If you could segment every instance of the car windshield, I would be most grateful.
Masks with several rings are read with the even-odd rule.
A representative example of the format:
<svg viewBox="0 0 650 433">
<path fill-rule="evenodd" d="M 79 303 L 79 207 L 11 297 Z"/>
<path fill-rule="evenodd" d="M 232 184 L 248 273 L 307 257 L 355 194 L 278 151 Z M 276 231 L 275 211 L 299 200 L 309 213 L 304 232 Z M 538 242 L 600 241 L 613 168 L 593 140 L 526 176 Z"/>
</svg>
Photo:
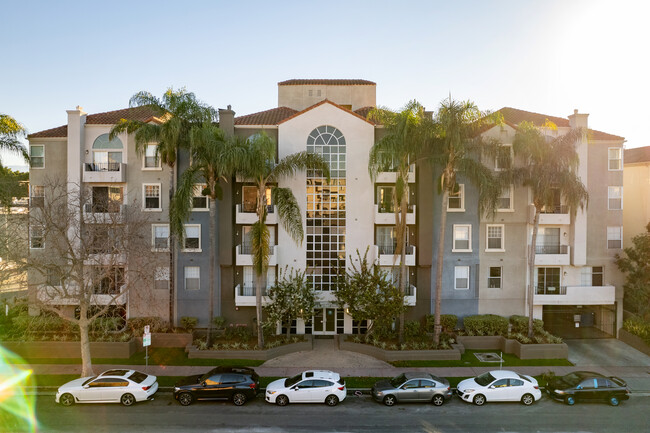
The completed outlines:
<svg viewBox="0 0 650 433">
<path fill-rule="evenodd" d="M 290 387 L 302 380 L 302 373 L 297 375 L 286 379 L 284 385 L 286 387 Z"/>
<path fill-rule="evenodd" d="M 205 381 L 215 374 L 217 370 L 217 368 L 214 368 L 203 375 L 199 377 L 198 383 L 204 382 Z"/>
<path fill-rule="evenodd" d="M 393 378 L 389 381 L 391 385 L 395 388 L 397 388 L 407 380 L 404 374 L 402 374 Z"/>
<path fill-rule="evenodd" d="M 142 383 L 148 376 L 148 375 L 141 372 L 136 371 L 128 378 L 130 379 L 137 383 Z"/>
<path fill-rule="evenodd" d="M 98 377 L 96 376 L 94 376 L 90 378 L 83 383 L 82 386 L 84 386 L 91 382 L 92 381 Z"/>
<path fill-rule="evenodd" d="M 483 374 L 478 376 L 474 379 L 476 383 L 482 386 L 486 386 L 488 385 L 496 379 L 489 373 L 491 372 L 487 372 Z"/>
<path fill-rule="evenodd" d="M 566 384 L 572 387 L 574 387 L 578 384 L 580 383 L 583 378 L 580 376 L 574 373 L 569 373 L 561 378 Z"/>
</svg>

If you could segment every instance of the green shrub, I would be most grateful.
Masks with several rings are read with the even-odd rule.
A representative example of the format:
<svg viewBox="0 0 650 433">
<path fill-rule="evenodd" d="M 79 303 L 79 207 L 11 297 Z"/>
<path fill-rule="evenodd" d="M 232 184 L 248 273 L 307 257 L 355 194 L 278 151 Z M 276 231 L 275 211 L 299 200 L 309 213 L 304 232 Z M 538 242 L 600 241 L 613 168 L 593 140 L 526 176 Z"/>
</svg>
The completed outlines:
<svg viewBox="0 0 650 433">
<path fill-rule="evenodd" d="M 213 319 L 213 324 L 216 329 L 223 329 L 225 325 L 226 321 L 226 320 L 224 317 L 220 316 L 215 316 Z"/>
<path fill-rule="evenodd" d="M 190 317 L 184 316 L 186 317 L 181 317 L 181 321 L 180 319 L 181 324 L 186 330 L 191 331 L 195 328 L 199 320 L 195 317 Z"/>
<path fill-rule="evenodd" d="M 648 344 L 650 344 L 650 323 L 645 321 L 639 317 L 632 317 L 624 321 L 623 325 L 623 329 L 641 338 Z"/>
<path fill-rule="evenodd" d="M 153 317 L 142 317 L 132 318 L 128 319 L 127 323 L 134 335 L 142 335 L 144 332 L 144 326 L 149 325 L 151 333 L 164 333 L 169 331 L 169 324 L 165 321 L 159 317 L 151 316 Z M 182 318 L 181 321 L 182 324 Z"/>
<path fill-rule="evenodd" d="M 231 324 L 230 326 L 226 328 L 225 333 L 225 338 L 232 340 L 244 341 L 248 340 L 253 337 L 253 333 L 251 329 L 246 325 L 235 325 Z"/>
<path fill-rule="evenodd" d="M 119 331 L 123 329 L 125 325 L 125 320 L 121 317 L 99 317 L 94 320 L 90 327 L 90 330 L 96 332 L 112 332 Z"/>
<path fill-rule="evenodd" d="M 443 332 L 452 332 L 457 328 L 458 319 L 456 315 L 450 314 L 441 314 L 440 319 L 441 326 Z M 427 332 L 434 332 L 435 315 L 426 315 L 426 328 Z"/>
<path fill-rule="evenodd" d="M 515 333 L 528 334 L 528 322 L 529 320 L 527 316 L 513 315 L 509 317 L 509 322 L 512 326 L 512 332 Z M 534 319 L 533 324 L 533 328 L 534 334 L 544 334 L 544 322 L 539 319 Z"/>
<path fill-rule="evenodd" d="M 484 315 L 480 315 L 466 316 L 463 320 L 466 333 L 471 336 L 488 336 L 507 335 L 508 325 L 508 320 L 505 318 L 500 316 L 489 314 Z"/>
<path fill-rule="evenodd" d="M 406 339 L 420 339 L 423 335 L 421 328 L 420 321 L 407 321 L 404 325 L 404 334 Z"/>
</svg>

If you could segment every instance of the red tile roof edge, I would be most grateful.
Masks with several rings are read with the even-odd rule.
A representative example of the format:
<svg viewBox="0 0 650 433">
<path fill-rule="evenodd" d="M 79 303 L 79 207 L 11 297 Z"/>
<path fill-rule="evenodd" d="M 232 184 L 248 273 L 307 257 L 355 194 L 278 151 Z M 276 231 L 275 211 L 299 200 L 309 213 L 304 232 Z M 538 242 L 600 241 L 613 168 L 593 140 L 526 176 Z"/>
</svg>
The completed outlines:
<svg viewBox="0 0 650 433">
<path fill-rule="evenodd" d="M 325 99 L 301 111 L 296 113 L 289 117 L 284 119 L 278 123 L 278 125 L 301 115 L 313 109 L 326 103 L 328 103 L 370 124 L 375 125 L 371 121 L 364 117 L 358 114 L 353 111 L 339 105 L 327 99 Z"/>
<path fill-rule="evenodd" d="M 278 86 L 291 85 L 376 85 L 376 83 L 371 81 L 360 79 L 292 79 L 278 82 Z"/>
</svg>

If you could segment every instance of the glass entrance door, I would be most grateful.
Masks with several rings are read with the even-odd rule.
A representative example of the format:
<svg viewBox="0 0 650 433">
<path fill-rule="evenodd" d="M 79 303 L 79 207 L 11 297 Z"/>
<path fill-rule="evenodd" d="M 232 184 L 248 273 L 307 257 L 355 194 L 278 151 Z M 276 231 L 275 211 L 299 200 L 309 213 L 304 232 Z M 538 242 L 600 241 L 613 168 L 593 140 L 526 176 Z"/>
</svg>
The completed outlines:
<svg viewBox="0 0 650 433">
<path fill-rule="evenodd" d="M 314 310 L 313 330 L 313 334 L 317 335 L 336 334 L 336 308 L 319 308 Z"/>
</svg>

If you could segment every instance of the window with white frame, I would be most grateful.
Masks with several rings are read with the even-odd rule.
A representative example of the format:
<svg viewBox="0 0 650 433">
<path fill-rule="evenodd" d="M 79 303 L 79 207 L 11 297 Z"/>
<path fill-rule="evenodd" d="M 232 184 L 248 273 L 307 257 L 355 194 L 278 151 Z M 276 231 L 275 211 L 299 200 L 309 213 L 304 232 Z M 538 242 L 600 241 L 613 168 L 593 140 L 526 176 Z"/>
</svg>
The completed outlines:
<svg viewBox="0 0 650 433">
<path fill-rule="evenodd" d="M 486 251 L 505 251 L 504 242 L 504 224 L 488 224 L 486 227 L 486 233 L 487 237 L 486 244 Z"/>
<path fill-rule="evenodd" d="M 44 168 L 44 157 L 45 159 L 44 145 L 30 145 L 30 168 Z"/>
<path fill-rule="evenodd" d="M 471 225 L 465 225 L 453 224 L 453 245 L 452 252 L 471 252 Z"/>
<path fill-rule="evenodd" d="M 447 206 L 449 212 L 462 212 L 465 210 L 464 201 L 464 184 L 456 184 L 454 191 L 449 193 Z"/>
<path fill-rule="evenodd" d="M 35 249 L 44 249 L 44 232 L 43 227 L 36 225 L 30 227 L 30 248 Z"/>
<path fill-rule="evenodd" d="M 608 186 L 608 210 L 623 210 L 623 186 Z"/>
<path fill-rule="evenodd" d="M 184 270 L 185 290 L 200 290 L 200 268 L 197 266 L 185 266 Z"/>
<path fill-rule="evenodd" d="M 455 266 L 455 281 L 454 290 L 469 290 L 469 285 L 470 267 L 468 266 Z"/>
<path fill-rule="evenodd" d="M 33 207 L 44 207 L 44 186 L 40 185 L 31 185 L 31 198 L 30 205 Z"/>
<path fill-rule="evenodd" d="M 143 169 L 161 169 L 161 162 L 159 156 L 157 153 L 158 144 L 147 144 L 145 150 L 143 162 Z"/>
<path fill-rule="evenodd" d="M 622 236 L 623 226 L 607 226 L 607 249 L 622 249 Z"/>
<path fill-rule="evenodd" d="M 144 206 L 144 210 L 161 210 L 161 184 L 143 184 Z"/>
<path fill-rule="evenodd" d="M 498 199 L 497 210 L 502 212 L 505 211 L 511 211 L 514 209 L 513 204 L 514 188 L 512 184 L 502 190 Z"/>
<path fill-rule="evenodd" d="M 581 268 L 581 286 L 603 286 L 603 276 L 604 274 L 602 266 L 586 266 Z"/>
<path fill-rule="evenodd" d="M 169 243 L 169 224 L 152 224 L 152 247 L 154 251 L 169 251 L 170 246 Z"/>
<path fill-rule="evenodd" d="M 394 213 L 393 193 L 394 195 L 394 186 L 377 186 L 376 191 L 376 203 L 378 207 L 378 213 Z"/>
<path fill-rule="evenodd" d="M 489 267 L 488 282 L 488 288 L 495 288 L 499 289 L 502 288 L 502 267 Z"/>
<path fill-rule="evenodd" d="M 208 196 L 203 195 L 203 191 L 208 185 L 204 183 L 199 184 L 195 184 L 193 188 L 192 206 L 192 210 L 208 210 Z"/>
<path fill-rule="evenodd" d="M 169 288 L 170 276 L 169 267 L 156 267 L 154 274 L 154 288 L 157 290 L 168 290 Z"/>
<path fill-rule="evenodd" d="M 608 148 L 608 171 L 618 171 L 623 170 L 623 157 L 622 148 Z"/>
<path fill-rule="evenodd" d="M 511 168 L 513 159 L 512 154 L 512 145 L 500 145 L 497 150 L 497 154 L 495 158 L 495 171 L 501 171 L 506 170 Z"/>
<path fill-rule="evenodd" d="M 186 251 L 201 252 L 201 225 L 190 225 L 188 224 L 184 226 L 185 233 L 184 242 L 184 246 L 183 250 Z"/>
</svg>

